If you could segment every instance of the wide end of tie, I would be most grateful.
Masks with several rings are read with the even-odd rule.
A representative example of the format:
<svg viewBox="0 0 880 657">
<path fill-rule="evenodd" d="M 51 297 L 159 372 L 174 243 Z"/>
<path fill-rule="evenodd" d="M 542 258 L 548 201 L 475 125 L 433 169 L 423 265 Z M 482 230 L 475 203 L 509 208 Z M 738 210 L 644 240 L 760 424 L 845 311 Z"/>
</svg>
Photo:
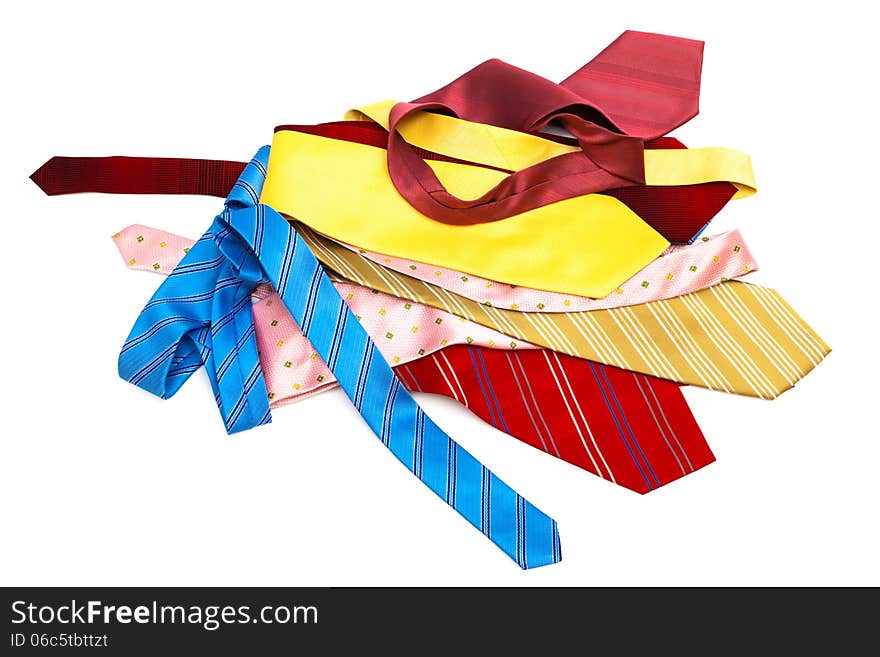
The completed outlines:
<svg viewBox="0 0 880 657">
<path fill-rule="evenodd" d="M 626 30 L 592 60 L 560 84 L 586 99 L 594 99 L 598 109 L 626 134 L 648 140 L 660 137 L 690 120 L 698 114 L 704 42 L 654 33 Z M 647 114 L 641 108 L 652 108 Z"/>
<path fill-rule="evenodd" d="M 658 33 L 635 30 L 625 30 L 617 39 L 630 35 L 634 38 L 652 38 L 660 42 L 665 42 L 671 44 L 678 44 L 682 46 L 687 46 L 698 50 L 702 54 L 705 44 L 703 40 L 692 39 Z"/>
</svg>

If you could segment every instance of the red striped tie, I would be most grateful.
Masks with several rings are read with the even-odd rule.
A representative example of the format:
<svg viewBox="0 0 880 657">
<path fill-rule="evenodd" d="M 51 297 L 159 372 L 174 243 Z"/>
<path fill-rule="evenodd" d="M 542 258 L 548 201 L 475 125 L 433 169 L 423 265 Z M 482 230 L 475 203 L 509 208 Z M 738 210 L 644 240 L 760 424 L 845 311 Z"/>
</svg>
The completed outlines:
<svg viewBox="0 0 880 657">
<path fill-rule="evenodd" d="M 684 476 L 714 461 L 714 457 L 682 394 L 680 387 L 674 383 L 545 350 L 522 350 L 506 351 L 466 345 L 455 345 L 394 369 L 410 391 L 436 393 L 456 399 L 486 422 L 536 448 L 632 490 L 643 494 Z"/>
</svg>

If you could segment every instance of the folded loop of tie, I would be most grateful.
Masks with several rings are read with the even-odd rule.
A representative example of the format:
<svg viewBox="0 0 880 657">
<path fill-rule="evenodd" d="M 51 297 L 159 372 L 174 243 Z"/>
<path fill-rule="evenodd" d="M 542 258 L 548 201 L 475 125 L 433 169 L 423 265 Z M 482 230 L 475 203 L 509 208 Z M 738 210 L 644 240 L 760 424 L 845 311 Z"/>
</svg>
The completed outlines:
<svg viewBox="0 0 880 657">
<path fill-rule="evenodd" d="M 122 378 L 164 399 L 171 398 L 198 367 L 205 366 L 227 432 L 234 433 L 270 422 L 271 418 L 254 335 L 250 294 L 256 284 L 251 263 L 237 269 L 217 250 L 214 233 L 209 231 L 194 246 L 158 289 L 139 316 L 120 353 L 118 367 Z M 247 274 L 239 279 L 240 270 Z"/>
<path fill-rule="evenodd" d="M 625 134 L 594 104 L 563 86 L 497 59 L 492 59 L 479 65 L 450 84 L 411 103 L 400 104 L 400 112 L 438 110 L 469 121 L 527 132 L 537 132 L 556 120 L 574 137 L 583 152 L 576 159 L 584 160 L 584 156 L 596 166 L 633 184 L 644 183 L 644 169 L 642 161 L 643 139 Z M 399 116 L 395 124 L 405 117 Z M 389 149 L 389 161 L 393 158 Z"/>
<path fill-rule="evenodd" d="M 207 233 L 189 249 L 189 255 L 181 262 L 177 276 L 185 275 L 194 265 L 202 269 L 207 284 L 201 293 L 183 295 L 167 294 L 160 288 L 142 312 L 121 350 L 119 360 L 119 373 L 122 378 L 164 399 L 172 397 L 195 370 L 206 361 L 210 347 L 210 302 L 220 263 L 215 261 L 213 270 L 209 271 L 210 262 L 203 253 L 211 250 L 212 236 Z M 169 279 L 161 286 L 173 290 L 177 281 Z M 142 348 L 149 343 L 149 349 Z"/>
<path fill-rule="evenodd" d="M 256 287 L 267 280 L 258 265 L 243 255 L 233 256 L 220 250 L 219 245 L 226 243 L 232 230 L 223 224 L 216 223 L 188 251 L 143 309 L 121 351 L 118 363 L 119 373 L 122 378 L 164 399 L 173 396 L 194 371 L 204 364 L 227 431 L 232 434 L 271 421 L 268 399 L 257 350 L 251 310 L 251 294 Z M 223 215 L 238 212 L 256 202 L 266 169 L 256 157 L 245 169 L 229 193 Z M 268 148 L 262 155 L 268 157 Z"/>
<path fill-rule="evenodd" d="M 400 124 L 421 112 L 429 110 L 448 110 L 461 119 L 451 107 L 437 103 L 415 104 L 398 102 L 389 113 L 389 132 L 387 150 L 388 171 L 395 188 L 410 204 L 428 217 L 447 224 L 467 225 L 497 221 L 552 202 L 609 189 L 644 183 L 644 147 L 641 139 L 618 134 L 600 126 L 588 122 L 573 114 L 560 114 L 564 124 L 577 139 L 582 150 L 557 156 L 512 173 L 476 199 L 462 199 L 448 191 L 432 169 L 404 139 L 398 130 Z"/>
<path fill-rule="evenodd" d="M 422 213 L 440 222 L 462 225 L 497 221 L 534 208 L 575 196 L 645 183 L 643 140 L 659 137 L 697 114 L 703 45 L 698 41 L 660 35 L 627 31 L 595 58 L 560 85 L 497 59 L 487 60 L 449 84 L 410 103 L 399 103 L 391 109 L 388 124 L 387 162 L 389 175 L 397 191 Z M 581 150 L 557 156 L 514 172 L 476 199 L 463 199 L 448 191 L 431 168 L 397 130 L 412 115 L 426 111 L 441 112 L 464 120 L 526 132 L 537 132 L 555 120 L 569 131 Z M 643 108 L 648 104 L 655 112 L 655 120 L 645 122 Z M 627 83 L 623 98 L 618 90 L 622 79 Z"/>
</svg>

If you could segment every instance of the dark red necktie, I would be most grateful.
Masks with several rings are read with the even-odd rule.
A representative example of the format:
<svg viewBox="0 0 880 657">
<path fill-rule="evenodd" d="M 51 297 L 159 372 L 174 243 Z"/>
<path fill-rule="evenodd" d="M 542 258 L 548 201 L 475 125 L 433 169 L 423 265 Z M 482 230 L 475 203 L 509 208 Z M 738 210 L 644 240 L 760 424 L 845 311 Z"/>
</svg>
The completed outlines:
<svg viewBox="0 0 880 657">
<path fill-rule="evenodd" d="M 185 194 L 210 195 L 225 198 L 244 166 L 244 162 L 174 158 L 104 157 L 56 157 L 52 158 L 31 175 L 32 180 L 49 195 L 94 192 L 132 194 Z M 725 182 L 713 182 L 703 184 L 661 187 L 657 186 L 631 186 L 603 192 L 622 201 L 670 242 L 687 242 L 703 228 L 731 198 L 736 190 L 732 184 Z M 385 148 L 388 132 L 376 124 L 358 121 L 348 122 L 343 121 L 310 126 L 282 126 L 277 129 L 293 129 L 317 135 Z M 645 144 L 647 148 L 685 148 L 680 142 L 671 138 L 661 138 Z M 458 161 L 452 158 L 416 148 L 416 154 L 423 159 Z"/>
</svg>

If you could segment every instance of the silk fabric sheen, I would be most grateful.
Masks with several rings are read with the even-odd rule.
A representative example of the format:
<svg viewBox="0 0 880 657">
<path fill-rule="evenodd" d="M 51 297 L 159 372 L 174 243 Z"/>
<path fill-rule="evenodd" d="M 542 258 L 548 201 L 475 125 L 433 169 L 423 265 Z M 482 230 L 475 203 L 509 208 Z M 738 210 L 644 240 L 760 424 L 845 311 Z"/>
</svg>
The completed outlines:
<svg viewBox="0 0 880 657">
<path fill-rule="evenodd" d="M 278 131 L 274 136 L 261 202 L 325 235 L 365 249 L 442 266 L 517 285 L 591 297 L 604 297 L 663 252 L 670 244 L 618 200 L 602 195 L 581 196 L 543 206 L 500 222 L 462 226 L 438 223 L 418 212 L 399 195 L 389 179 L 383 149 L 292 131 Z M 501 174 L 494 170 L 451 162 L 430 162 L 458 190 L 477 190 Z"/>
</svg>

